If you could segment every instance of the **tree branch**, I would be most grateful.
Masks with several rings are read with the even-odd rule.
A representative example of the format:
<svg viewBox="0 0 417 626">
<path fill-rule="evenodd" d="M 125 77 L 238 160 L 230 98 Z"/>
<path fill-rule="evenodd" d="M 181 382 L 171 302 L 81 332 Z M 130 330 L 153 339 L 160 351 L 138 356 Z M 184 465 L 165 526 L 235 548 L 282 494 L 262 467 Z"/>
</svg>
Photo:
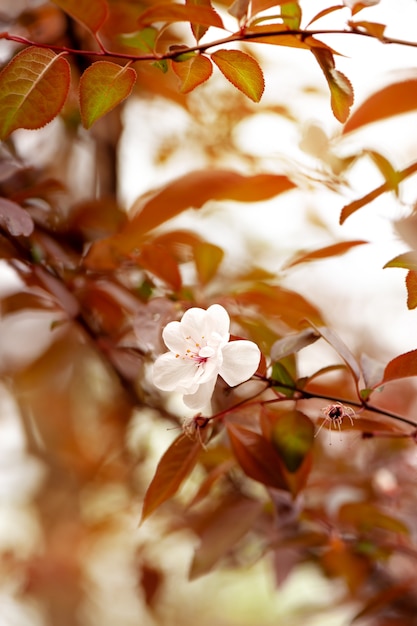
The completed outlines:
<svg viewBox="0 0 417 626">
<path fill-rule="evenodd" d="M 15 35 L 5 31 L 0 33 L 0 39 L 3 39 L 28 46 L 35 46 L 73 55 L 104 57 L 110 57 L 127 60 L 133 62 L 150 61 L 173 60 L 181 54 L 195 52 L 203 53 L 211 48 L 236 42 L 256 42 L 256 40 L 275 37 L 286 37 L 290 36 L 297 37 L 302 41 L 310 37 L 328 35 L 352 35 L 370 38 L 385 44 L 392 44 L 417 48 L 417 42 L 387 37 L 377 37 L 367 32 L 353 28 L 348 29 L 333 29 L 327 30 L 323 29 L 305 30 L 300 29 L 292 30 L 273 30 L 260 33 L 241 31 L 232 34 L 227 37 L 218 39 L 210 42 L 193 46 L 186 46 L 180 50 L 176 49 L 161 53 L 156 52 L 137 55 L 130 53 L 117 52 L 106 49 L 100 41 L 100 50 L 80 50 L 58 45 L 51 45 L 34 41 L 25 37 Z"/>
</svg>

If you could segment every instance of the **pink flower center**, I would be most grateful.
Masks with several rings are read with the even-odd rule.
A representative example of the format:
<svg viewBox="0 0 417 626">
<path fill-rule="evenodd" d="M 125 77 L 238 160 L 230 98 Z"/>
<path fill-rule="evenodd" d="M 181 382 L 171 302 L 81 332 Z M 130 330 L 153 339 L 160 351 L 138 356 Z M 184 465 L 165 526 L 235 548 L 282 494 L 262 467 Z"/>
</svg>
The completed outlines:
<svg viewBox="0 0 417 626">
<path fill-rule="evenodd" d="M 205 364 L 215 353 L 215 351 L 213 348 L 206 345 L 202 345 L 205 341 L 204 335 L 201 339 L 202 341 L 201 343 L 197 342 L 189 336 L 185 339 L 190 346 L 191 343 L 191 347 L 186 349 L 185 356 L 184 354 L 183 358 L 191 358 L 196 364 L 198 366 Z M 182 355 L 176 354 L 177 358 Z"/>
</svg>

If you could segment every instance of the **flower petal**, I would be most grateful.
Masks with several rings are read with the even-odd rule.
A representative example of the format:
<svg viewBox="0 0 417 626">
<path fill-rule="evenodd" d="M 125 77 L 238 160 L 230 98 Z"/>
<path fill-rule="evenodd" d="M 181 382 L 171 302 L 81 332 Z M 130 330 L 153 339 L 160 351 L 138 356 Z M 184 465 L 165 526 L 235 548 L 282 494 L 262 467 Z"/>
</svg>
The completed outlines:
<svg viewBox="0 0 417 626">
<path fill-rule="evenodd" d="M 209 307 L 206 312 L 207 314 L 207 320 L 211 327 L 211 332 L 215 332 L 222 336 L 229 338 L 230 318 L 226 310 L 221 305 L 215 304 Z"/>
<path fill-rule="evenodd" d="M 249 379 L 256 371 L 260 362 L 261 354 L 257 345 L 253 342 L 245 340 L 238 340 L 227 343 L 222 349 L 223 357 L 223 362 L 219 370 L 220 376 L 224 379 L 226 383 L 232 387 Z"/>
<path fill-rule="evenodd" d="M 199 343 L 205 332 L 205 330 L 207 311 L 198 307 L 194 307 L 187 310 L 184 314 L 181 320 L 181 331 L 184 338 L 190 336 L 195 342 Z"/>
<path fill-rule="evenodd" d="M 186 359 L 178 358 L 171 352 L 162 355 L 157 358 L 153 366 L 153 382 L 158 388 L 164 391 L 177 391 L 181 393 L 193 393 L 198 384 L 195 380 L 196 366 L 193 361 Z"/>
<path fill-rule="evenodd" d="M 181 323 L 177 321 L 172 321 L 167 324 L 163 330 L 162 335 L 163 340 L 169 350 L 176 354 L 184 354 L 186 346 Z"/>
<path fill-rule="evenodd" d="M 197 410 L 205 408 L 210 402 L 214 389 L 217 378 L 217 376 L 207 382 L 200 385 L 195 393 L 188 395 L 184 395 L 183 399 L 185 404 L 190 408 Z"/>
</svg>

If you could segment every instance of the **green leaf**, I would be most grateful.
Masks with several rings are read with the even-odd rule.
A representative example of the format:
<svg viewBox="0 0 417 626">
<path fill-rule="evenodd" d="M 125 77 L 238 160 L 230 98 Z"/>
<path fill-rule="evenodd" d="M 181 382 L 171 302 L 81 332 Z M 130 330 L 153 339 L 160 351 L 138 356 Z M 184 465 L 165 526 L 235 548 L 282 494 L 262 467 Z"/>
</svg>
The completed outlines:
<svg viewBox="0 0 417 626">
<path fill-rule="evenodd" d="M 130 95 L 136 80 L 136 72 L 132 67 L 128 66 L 121 67 L 120 65 L 107 61 L 96 61 L 81 75 L 79 90 L 81 118 L 84 127 L 88 129 L 99 119 L 114 108 Z"/>
<path fill-rule="evenodd" d="M 147 27 L 143 29 L 134 33 L 124 34 L 120 36 L 120 40 L 124 45 L 141 50 L 143 52 L 148 53 L 152 53 L 154 50 L 157 36 L 158 32 L 155 28 L 151 27 Z"/>
<path fill-rule="evenodd" d="M 287 2 L 281 5 L 281 17 L 285 25 L 291 30 L 295 30 L 299 29 L 301 23 L 302 13 L 301 8 L 298 2 Z"/>
<path fill-rule="evenodd" d="M 70 85 L 70 67 L 68 62 L 62 55 L 57 55 L 49 49 L 30 47 L 24 49 L 11 60 L 4 68 L 0 74 L 0 140 L 4 140 L 17 128 L 37 129 L 49 123 L 61 110 L 66 100 Z"/>
<path fill-rule="evenodd" d="M 247 476 L 267 486 L 279 489 L 289 490 L 281 467 L 281 460 L 278 454 L 270 442 L 260 434 L 234 423 L 227 423 L 226 427 L 232 446 L 232 448 L 238 462 Z"/>
<path fill-rule="evenodd" d="M 259 102 L 262 96 L 265 85 L 262 69 L 254 58 L 245 53 L 238 50 L 227 50 L 223 49 L 215 52 L 210 57 L 218 67 L 224 76 L 238 89 L 248 97 L 255 102 Z"/>
<path fill-rule="evenodd" d="M 379 386 L 384 383 L 391 381 L 408 377 L 417 376 L 417 350 L 413 350 L 400 355 L 391 360 L 387 365 L 384 371 L 383 379 L 375 386 Z"/>
<path fill-rule="evenodd" d="M 213 71 L 212 64 L 209 58 L 201 55 L 197 55 L 192 58 L 186 60 L 179 63 L 176 58 L 172 63 L 172 67 L 175 74 L 180 78 L 181 82 L 180 93 L 188 93 L 209 79 Z"/>
<path fill-rule="evenodd" d="M 365 125 L 391 117 L 396 115 L 413 111 L 417 109 L 417 79 L 415 77 L 389 85 L 379 90 L 363 102 L 354 112 L 344 127 L 343 132 L 345 134 L 358 129 Z"/>
<path fill-rule="evenodd" d="M 144 500 L 141 519 L 141 523 L 153 513 L 159 506 L 170 498 L 176 493 L 183 482 L 189 475 L 196 464 L 201 450 L 201 442 L 194 440 L 182 433 L 170 446 L 161 458 L 157 467 L 156 472 L 147 490 Z"/>
<path fill-rule="evenodd" d="M 335 68 L 335 64 L 332 52 L 328 48 L 324 48 L 317 46 L 312 46 L 311 50 L 319 64 L 325 76 L 329 86 L 331 95 L 331 105 L 333 113 L 337 120 L 343 123 L 347 120 L 350 112 L 350 108 L 354 101 L 354 95 L 352 86 L 347 77 Z"/>
<path fill-rule="evenodd" d="M 294 410 L 280 415 L 273 426 L 272 435 L 272 443 L 278 452 L 287 470 L 292 473 L 296 472 L 301 466 L 306 456 L 312 448 L 314 440 L 314 425 L 310 419 L 300 411 Z"/>
<path fill-rule="evenodd" d="M 58 6 L 77 21 L 83 25 L 94 34 L 97 32 L 108 16 L 108 6 L 106 0 L 52 0 Z"/>
<path fill-rule="evenodd" d="M 289 356 L 285 357 L 280 361 L 275 362 L 272 367 L 271 378 L 273 382 L 273 389 L 278 392 L 286 396 L 291 397 L 294 395 L 296 386 L 295 375 L 289 370 L 293 369 L 294 361 L 294 357 Z"/>
<path fill-rule="evenodd" d="M 336 256 L 344 254 L 356 246 L 369 243 L 368 241 L 362 240 L 355 240 L 351 241 L 346 241 L 331 245 L 311 252 L 299 254 L 292 260 L 284 264 L 284 268 L 287 269 L 293 267 L 302 263 L 314 261 Z"/>
</svg>

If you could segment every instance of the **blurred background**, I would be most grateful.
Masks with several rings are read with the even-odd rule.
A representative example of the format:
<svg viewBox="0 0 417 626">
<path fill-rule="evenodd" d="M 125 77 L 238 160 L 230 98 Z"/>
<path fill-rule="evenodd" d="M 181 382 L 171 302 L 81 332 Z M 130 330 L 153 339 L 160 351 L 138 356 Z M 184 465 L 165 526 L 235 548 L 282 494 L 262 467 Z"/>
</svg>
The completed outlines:
<svg viewBox="0 0 417 626">
<path fill-rule="evenodd" d="M 60 305 L 45 296 L 45 288 L 58 295 L 41 274 L 24 280 L 25 268 L 0 260 L 0 498 L 0 626 L 170 626 L 191 624 L 225 626 L 341 626 L 348 623 L 359 607 L 342 605 L 346 583 L 323 575 L 312 563 L 299 563 L 283 581 L 274 580 L 276 567 L 259 545 L 246 545 L 240 560 L 189 582 L 188 573 L 198 539 L 180 524 L 180 508 L 197 491 L 198 472 L 185 484 L 177 500 L 139 527 L 142 499 L 161 455 L 178 433 L 174 423 L 148 400 L 152 393 L 146 349 L 161 350 L 160 335 L 163 326 L 177 315 L 173 302 L 155 300 L 150 307 L 119 293 L 123 316 L 113 309 L 106 294 L 88 284 L 76 285 L 83 307 L 94 309 L 90 325 L 105 321 L 110 332 L 120 327 L 119 351 L 99 338 L 94 346 L 83 324 L 68 326 Z M 407 310 L 403 270 L 381 269 L 386 262 L 407 248 L 394 223 L 408 215 L 415 201 L 415 177 L 405 182 L 399 198 L 387 194 L 339 226 L 341 207 L 382 183 L 384 178 L 366 154 L 346 165 L 351 156 L 372 150 L 382 154 L 399 170 L 417 157 L 415 113 L 380 122 L 344 137 L 331 112 L 327 86 L 318 66 L 302 49 L 247 45 L 248 52 L 258 55 L 265 72 L 266 90 L 260 106 L 251 104 L 219 75 L 187 97 L 177 94 L 174 76 L 163 77 L 156 68 L 141 70 L 138 89 L 126 104 L 102 119 L 88 132 L 81 128 L 71 101 L 64 115 L 37 132 L 16 131 L 12 146 L 3 146 L 2 159 L 14 176 L 11 183 L 3 166 L 0 182 L 18 188 L 42 173 L 42 180 L 53 180 L 34 207 L 40 219 L 62 220 L 93 199 L 111 198 L 121 212 L 128 211 L 138 196 L 194 169 L 212 167 L 235 169 L 244 173 L 267 171 L 286 174 L 300 184 L 297 190 L 267 202 L 251 204 L 212 201 L 197 212 L 191 209 L 163 227 L 190 230 L 225 250 L 220 279 L 224 281 L 260 268 L 313 303 L 354 352 L 362 348 L 383 364 L 401 352 L 416 348 L 416 312 Z M 374 91 L 406 72 L 416 73 L 417 48 L 378 44 L 355 35 L 321 37 L 340 53 L 336 66 L 352 80 L 358 104 Z M 70 36 L 81 45 L 86 35 L 76 27 L 71 33 L 63 14 L 51 3 L 3 0 L 0 12 L 1 28 L 42 41 L 60 41 Z M 383 1 L 362 11 L 361 18 L 387 24 L 386 36 L 414 40 L 417 9 L 414 0 Z M 287 262 L 302 250 L 311 250 L 348 239 L 365 239 L 370 242 L 341 257 L 286 268 Z M 358 439 L 334 437 L 331 448 L 325 436 L 322 447 L 323 459 L 345 461 Z M 329 353 L 306 350 L 300 357 L 300 375 L 327 361 Z M 316 26 L 343 29 L 348 9 L 324 17 Z M 105 236 L 108 223 L 78 220 L 73 228 L 95 231 L 91 238 Z M 302 2 L 304 24 L 329 3 L 315 0 Z M 16 47 L 0 40 L 0 60 L 5 61 Z M 74 305 L 69 294 L 58 294 L 69 308 Z M 172 414 L 185 415 L 184 408 L 172 403 Z M 378 474 L 385 490 L 392 476 Z M 48 250 L 61 260 L 68 250 Z M 128 317 L 131 328 L 122 327 Z"/>
</svg>

